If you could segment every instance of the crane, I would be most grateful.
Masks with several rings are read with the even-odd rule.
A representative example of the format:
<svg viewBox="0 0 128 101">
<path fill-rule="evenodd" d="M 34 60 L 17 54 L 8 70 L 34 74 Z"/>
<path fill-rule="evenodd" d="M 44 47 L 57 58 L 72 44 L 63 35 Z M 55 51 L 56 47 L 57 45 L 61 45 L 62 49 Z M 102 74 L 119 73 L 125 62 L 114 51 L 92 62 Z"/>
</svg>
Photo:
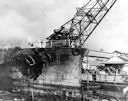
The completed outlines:
<svg viewBox="0 0 128 101">
<path fill-rule="evenodd" d="M 47 36 L 48 41 L 46 46 L 55 47 L 82 47 L 86 41 L 93 32 L 95 29 L 99 24 L 112 7 L 115 3 L 118 0 L 89 0 L 89 2 L 81 7 L 82 8 L 77 8 L 77 12 L 76 13 L 72 19 L 68 21 L 64 24 L 58 29 L 55 29 L 53 34 L 48 37 Z"/>
<path fill-rule="evenodd" d="M 42 68 L 47 68 L 49 64 L 56 64 L 59 68 L 60 62 L 61 60 L 63 63 L 68 60 L 71 54 L 74 56 L 76 56 L 82 54 L 84 49 L 82 49 L 82 47 L 86 41 L 105 16 L 109 11 L 115 3 L 118 0 L 89 0 L 86 4 L 79 8 L 77 8 L 77 12 L 76 13 L 72 19 L 68 21 L 57 29 L 55 29 L 53 34 L 48 37 L 47 38 L 46 47 L 44 48 L 40 48 L 32 49 L 30 53 L 26 55 L 26 54 L 24 55 L 26 63 L 29 68 L 22 68 L 25 69 L 25 70 L 24 74 L 29 75 L 30 75 L 30 78 L 34 78 L 35 81 L 42 72 Z M 58 47 L 62 47 L 63 48 L 58 48 Z M 64 59 L 63 57 L 65 57 L 65 61 Z M 68 50 L 67 51 L 67 52 L 64 51 Z M 27 72 L 30 71 L 29 73 Z"/>
</svg>

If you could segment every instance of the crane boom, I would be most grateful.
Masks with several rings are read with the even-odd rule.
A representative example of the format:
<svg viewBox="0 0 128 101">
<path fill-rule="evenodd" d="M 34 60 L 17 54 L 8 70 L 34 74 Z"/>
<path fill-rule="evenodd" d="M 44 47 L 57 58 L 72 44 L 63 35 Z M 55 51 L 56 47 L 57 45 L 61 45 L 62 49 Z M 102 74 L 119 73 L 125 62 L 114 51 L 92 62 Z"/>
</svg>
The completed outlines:
<svg viewBox="0 0 128 101">
<path fill-rule="evenodd" d="M 51 44 L 53 46 L 60 45 L 60 46 L 77 47 L 81 47 L 89 37 L 105 16 L 115 3 L 118 0 L 90 0 L 88 3 L 80 8 L 77 8 L 77 11 L 73 18 L 64 24 L 58 29 L 54 30 L 54 34 L 53 34 L 47 38 L 48 40 L 52 41 Z M 56 42 L 57 40 L 59 44 L 58 45 Z M 65 44 L 60 44 L 61 42 Z M 53 44 L 54 43 L 55 43 L 57 44 Z"/>
</svg>

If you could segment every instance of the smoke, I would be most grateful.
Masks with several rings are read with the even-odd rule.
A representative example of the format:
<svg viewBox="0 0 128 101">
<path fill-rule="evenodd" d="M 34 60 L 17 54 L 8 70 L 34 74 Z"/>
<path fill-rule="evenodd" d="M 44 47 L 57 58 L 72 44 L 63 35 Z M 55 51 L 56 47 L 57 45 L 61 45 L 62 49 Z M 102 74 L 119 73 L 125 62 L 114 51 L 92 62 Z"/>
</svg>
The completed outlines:
<svg viewBox="0 0 128 101">
<path fill-rule="evenodd" d="M 1 42 L 1 46 L 3 43 L 3 47 L 5 45 L 17 45 L 19 44 L 20 46 L 22 41 L 28 39 L 26 38 L 31 36 L 26 32 L 24 28 L 25 28 L 26 25 L 28 25 L 28 22 L 25 17 L 22 16 L 17 14 L 15 11 L 11 10 L 9 11 L 8 12 L 8 13 L 2 16 L 0 16 L 0 23 L 1 21 L 0 28 L 0 36 L 3 36 L 0 38 Z"/>
<path fill-rule="evenodd" d="M 26 34 L 23 28 L 22 28 L 24 24 L 28 23 L 27 22 L 25 18 L 16 14 L 16 12 L 12 11 L 11 11 L 5 16 L 0 17 L 0 23 L 1 21 L 0 28 L 0 32 L 2 35 L 3 39 L 14 39 L 12 38 L 21 39 L 25 39 L 27 36 L 27 32 Z"/>
<path fill-rule="evenodd" d="M 1 46 L 7 45 L 12 44 L 10 45 L 14 45 L 18 42 L 19 45 L 21 45 L 21 43 L 26 41 L 26 43 L 29 38 L 35 39 L 33 40 L 40 39 L 44 39 L 54 32 L 53 31 L 53 30 L 59 27 L 63 24 L 70 19 L 71 19 L 74 14 L 75 10 L 75 7 L 79 6 L 82 3 L 78 0 L 76 0 L 74 3 L 74 0 L 68 0 L 68 2 L 65 2 L 65 0 L 46 0 L 48 1 L 40 0 L 12 0 L 0 0 L 1 1 L 0 8 L 0 36 L 2 36 L 2 38 L 0 38 Z"/>
</svg>

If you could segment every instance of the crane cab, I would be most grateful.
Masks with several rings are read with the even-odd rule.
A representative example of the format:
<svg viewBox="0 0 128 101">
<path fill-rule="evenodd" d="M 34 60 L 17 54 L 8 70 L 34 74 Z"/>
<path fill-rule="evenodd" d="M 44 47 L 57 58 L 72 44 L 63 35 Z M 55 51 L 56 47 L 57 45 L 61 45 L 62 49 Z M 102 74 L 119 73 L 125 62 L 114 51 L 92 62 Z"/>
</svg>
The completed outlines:
<svg viewBox="0 0 128 101">
<path fill-rule="evenodd" d="M 53 34 L 47 38 L 48 41 L 46 43 L 46 47 L 72 47 L 72 48 L 77 46 L 77 43 L 74 42 L 80 37 L 77 35 L 73 35 L 73 31 L 75 30 L 71 29 L 67 29 L 64 27 L 59 28 L 61 29 L 55 29 Z"/>
<path fill-rule="evenodd" d="M 61 29 L 56 29 L 54 30 L 54 34 L 53 34 L 47 38 L 48 40 L 46 43 L 46 47 L 70 47 L 70 42 L 69 35 L 69 31 L 63 27 L 59 28 Z"/>
</svg>

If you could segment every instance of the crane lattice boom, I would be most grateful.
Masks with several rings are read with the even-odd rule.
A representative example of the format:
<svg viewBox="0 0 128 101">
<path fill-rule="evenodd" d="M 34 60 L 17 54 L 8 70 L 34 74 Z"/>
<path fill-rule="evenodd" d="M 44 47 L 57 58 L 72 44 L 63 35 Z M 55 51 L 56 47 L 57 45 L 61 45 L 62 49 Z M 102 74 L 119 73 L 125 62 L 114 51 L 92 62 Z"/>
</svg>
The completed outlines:
<svg viewBox="0 0 128 101">
<path fill-rule="evenodd" d="M 90 0 L 88 3 L 80 8 L 77 8 L 77 11 L 73 18 L 67 22 L 58 29 L 54 30 L 54 34 L 53 34 L 47 38 L 49 41 L 51 46 L 59 46 L 76 47 L 81 47 L 89 37 L 105 16 L 111 8 L 115 3 L 118 0 Z"/>
</svg>

